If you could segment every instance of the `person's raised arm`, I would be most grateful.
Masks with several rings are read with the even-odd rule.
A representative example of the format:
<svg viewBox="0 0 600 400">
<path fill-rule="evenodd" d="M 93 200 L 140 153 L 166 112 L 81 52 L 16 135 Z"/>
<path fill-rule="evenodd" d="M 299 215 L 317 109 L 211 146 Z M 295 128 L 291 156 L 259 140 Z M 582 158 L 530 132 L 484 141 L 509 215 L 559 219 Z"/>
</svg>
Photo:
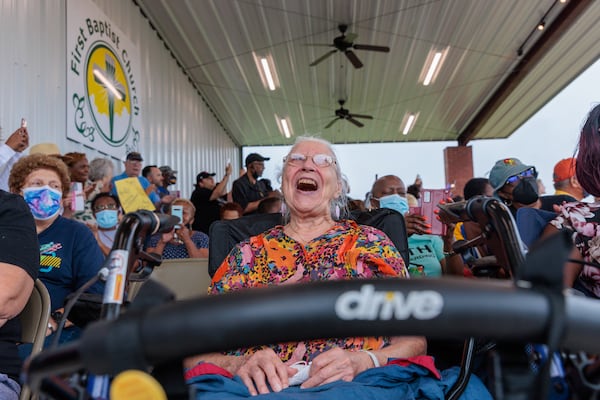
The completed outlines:
<svg viewBox="0 0 600 400">
<path fill-rule="evenodd" d="M 13 132 L 6 141 L 5 144 L 9 147 L 15 152 L 23 152 L 29 145 L 29 134 L 26 127 L 22 127 Z"/>
<path fill-rule="evenodd" d="M 231 164 L 227 164 L 225 174 L 222 180 L 217 184 L 212 192 L 210 197 L 210 201 L 216 200 L 218 198 L 226 194 L 226 190 L 228 181 L 231 174 L 232 170 Z"/>
</svg>

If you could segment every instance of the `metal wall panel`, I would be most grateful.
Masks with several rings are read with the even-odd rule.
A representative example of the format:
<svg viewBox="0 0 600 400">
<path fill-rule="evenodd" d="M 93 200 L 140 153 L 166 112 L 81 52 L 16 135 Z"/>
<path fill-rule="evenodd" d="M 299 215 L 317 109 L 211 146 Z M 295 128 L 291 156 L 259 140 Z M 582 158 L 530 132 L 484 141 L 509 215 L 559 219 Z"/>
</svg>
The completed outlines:
<svg viewBox="0 0 600 400">
<path fill-rule="evenodd" d="M 183 196 L 190 197 L 197 172 L 205 170 L 217 173 L 217 180 L 224 174 L 226 160 L 231 159 L 235 176 L 240 167 L 239 150 L 218 121 L 136 5 L 130 1 L 96 0 L 96 4 L 120 30 L 124 32 L 139 50 L 142 76 L 138 85 L 141 91 L 142 121 L 141 151 L 147 164 L 169 165 L 178 172 L 178 184 L 171 188 L 181 190 Z M 27 118 L 32 143 L 55 142 L 64 154 L 69 151 L 85 152 L 90 160 L 101 155 L 96 151 L 66 138 L 66 0 L 0 0 L 0 122 L 2 143 L 19 125 L 21 117 Z M 113 160 L 118 173 L 123 167 L 121 160 Z"/>
</svg>

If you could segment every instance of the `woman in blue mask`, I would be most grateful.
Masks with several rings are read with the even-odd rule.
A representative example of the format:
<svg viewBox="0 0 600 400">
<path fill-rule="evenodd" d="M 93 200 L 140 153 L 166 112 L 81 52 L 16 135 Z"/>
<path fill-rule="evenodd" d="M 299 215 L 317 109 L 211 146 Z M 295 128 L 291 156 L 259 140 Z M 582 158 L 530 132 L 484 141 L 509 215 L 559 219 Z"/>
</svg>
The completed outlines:
<svg viewBox="0 0 600 400">
<path fill-rule="evenodd" d="M 91 202 L 91 209 L 97 224 L 90 227 L 105 257 L 110 253 L 114 240 L 115 234 L 122 216 L 121 208 L 118 197 L 106 192 L 102 192 L 95 196 Z"/>
<path fill-rule="evenodd" d="M 104 257 L 91 231 L 82 223 L 62 217 L 61 213 L 63 201 L 67 196 L 70 188 L 70 180 L 66 165 L 57 158 L 41 154 L 33 154 L 22 158 L 13 166 L 9 178 L 9 187 L 11 192 L 23 196 L 33 216 L 40 246 L 40 265 L 38 278 L 45 284 L 50 294 L 52 315 L 49 324 L 46 343 L 50 343 L 52 334 L 56 331 L 58 321 L 61 317 L 66 297 L 82 286 L 97 274 L 103 262 Z M 68 322 L 61 336 L 61 342 L 72 340 L 79 336 L 80 330 Z M 103 294 L 104 284 L 99 281 L 86 292 Z M 22 350 L 20 355 L 25 356 L 27 351 Z"/>
</svg>

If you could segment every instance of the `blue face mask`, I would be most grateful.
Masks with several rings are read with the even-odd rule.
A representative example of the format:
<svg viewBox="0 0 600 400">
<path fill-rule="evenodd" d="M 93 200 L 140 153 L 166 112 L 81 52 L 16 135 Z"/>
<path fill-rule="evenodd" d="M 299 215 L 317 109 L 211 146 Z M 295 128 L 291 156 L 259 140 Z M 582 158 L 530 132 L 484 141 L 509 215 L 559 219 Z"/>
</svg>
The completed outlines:
<svg viewBox="0 0 600 400">
<path fill-rule="evenodd" d="M 62 204 L 62 192 L 47 186 L 43 186 L 41 187 L 31 187 L 23 189 L 23 196 L 31 211 L 35 220 L 47 220 L 55 217 L 60 212 Z"/>
<path fill-rule="evenodd" d="M 99 227 L 105 229 L 110 229 L 116 226 L 118 222 L 118 210 L 103 210 L 96 213 L 95 216 L 98 226 Z"/>
<path fill-rule="evenodd" d="M 406 198 L 402 197 L 397 194 L 390 194 L 392 195 L 383 196 L 379 199 L 380 207 L 383 208 L 393 209 L 403 215 L 409 211 L 409 206 Z"/>
</svg>

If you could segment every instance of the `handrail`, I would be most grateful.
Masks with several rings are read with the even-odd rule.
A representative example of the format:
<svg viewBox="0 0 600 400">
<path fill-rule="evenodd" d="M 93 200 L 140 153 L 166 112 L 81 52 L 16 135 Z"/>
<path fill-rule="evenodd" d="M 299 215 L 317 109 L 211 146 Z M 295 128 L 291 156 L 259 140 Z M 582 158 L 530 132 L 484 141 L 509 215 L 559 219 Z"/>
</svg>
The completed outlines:
<svg viewBox="0 0 600 400">
<path fill-rule="evenodd" d="M 293 286 L 248 290 L 227 295 L 211 296 L 161 305 L 141 313 L 126 314 L 118 320 L 96 322 L 87 329 L 80 340 L 66 347 L 44 352 L 32 359 L 26 370 L 27 382 L 33 386 L 46 376 L 74 371 L 84 367 L 95 374 L 114 374 L 129 368 L 143 369 L 151 365 L 198 354 L 272 342 L 303 340 L 310 338 L 385 335 L 423 335 L 433 338 L 461 338 L 479 336 L 497 340 L 543 342 L 551 316 L 549 301 L 544 293 L 513 285 L 507 281 L 473 281 L 456 278 L 444 278 L 432 280 L 377 280 L 322 282 Z M 566 330 L 562 343 L 566 348 L 599 353 L 600 349 L 596 334 L 600 329 L 600 302 L 587 298 L 566 296 Z"/>
</svg>

